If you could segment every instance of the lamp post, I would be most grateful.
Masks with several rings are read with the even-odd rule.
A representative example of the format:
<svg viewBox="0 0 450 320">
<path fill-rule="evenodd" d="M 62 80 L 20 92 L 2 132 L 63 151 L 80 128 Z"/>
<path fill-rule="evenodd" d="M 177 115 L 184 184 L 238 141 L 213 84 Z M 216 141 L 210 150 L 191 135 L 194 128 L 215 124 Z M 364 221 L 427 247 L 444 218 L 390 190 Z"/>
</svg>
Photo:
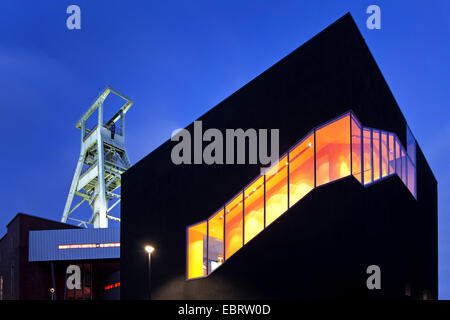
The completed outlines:
<svg viewBox="0 0 450 320">
<path fill-rule="evenodd" d="M 145 249 L 148 254 L 148 297 L 150 301 L 151 299 L 151 255 L 154 251 L 155 249 L 154 247 L 150 245 L 146 245 L 145 248 Z"/>
</svg>

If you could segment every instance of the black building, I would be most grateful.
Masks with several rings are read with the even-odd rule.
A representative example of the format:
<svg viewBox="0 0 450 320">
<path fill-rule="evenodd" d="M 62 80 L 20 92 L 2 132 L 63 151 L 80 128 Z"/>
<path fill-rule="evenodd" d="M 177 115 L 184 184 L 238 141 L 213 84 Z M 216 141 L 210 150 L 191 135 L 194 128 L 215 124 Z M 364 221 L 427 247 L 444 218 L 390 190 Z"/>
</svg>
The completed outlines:
<svg viewBox="0 0 450 320">
<path fill-rule="evenodd" d="M 152 256 L 151 295 L 152 299 L 360 298 L 437 299 L 437 182 L 402 113 L 351 16 L 347 14 L 202 116 L 203 129 L 216 128 L 225 133 L 226 129 L 279 128 L 280 161 L 278 167 L 264 175 L 260 174 L 261 164 L 209 165 L 174 165 L 170 154 L 177 143 L 169 140 L 123 174 L 121 212 L 121 299 L 143 299 L 149 297 L 147 256 L 143 245 L 150 244 L 157 248 Z M 369 290 L 366 284 L 368 278 L 367 267 L 377 265 L 381 273 L 381 289 Z M 186 128 L 194 136 L 194 123 Z"/>
</svg>

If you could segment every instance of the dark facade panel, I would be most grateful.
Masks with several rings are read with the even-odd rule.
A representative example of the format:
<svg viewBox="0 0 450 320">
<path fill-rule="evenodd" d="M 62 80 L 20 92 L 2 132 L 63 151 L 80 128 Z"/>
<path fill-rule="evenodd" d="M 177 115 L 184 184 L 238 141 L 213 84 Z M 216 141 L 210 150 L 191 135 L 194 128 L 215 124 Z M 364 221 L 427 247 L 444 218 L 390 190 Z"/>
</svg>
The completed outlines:
<svg viewBox="0 0 450 320">
<path fill-rule="evenodd" d="M 186 226 L 203 220 L 208 217 L 259 174 L 260 165 L 174 165 L 171 160 L 171 150 L 175 143 L 168 141 L 123 174 L 121 216 L 121 297 L 127 299 L 147 298 L 147 256 L 142 246 L 149 243 L 157 247 L 152 259 L 152 297 L 170 299 L 197 298 L 273 298 L 274 294 L 271 290 L 276 288 L 280 297 L 328 297 L 337 294 L 337 285 L 349 296 L 357 296 L 360 292 L 366 265 L 379 263 L 386 272 L 386 289 L 378 295 L 385 297 L 405 297 L 405 285 L 411 286 L 414 297 L 419 297 L 420 293 L 437 298 L 437 188 L 436 181 L 419 148 L 417 154 L 417 201 L 404 185 L 394 177 L 365 189 L 350 178 L 317 189 L 301 201 L 273 226 L 259 235 L 206 279 L 185 281 L 186 253 Z M 404 146 L 406 145 L 406 121 L 351 16 L 347 14 L 343 17 L 198 119 L 203 121 L 203 129 L 216 128 L 224 132 L 228 128 L 280 128 L 280 155 L 314 127 L 352 109 L 364 125 L 396 133 Z M 315 270 L 315 274 L 306 277 L 303 273 Z M 290 287 L 289 282 L 298 284 L 295 290 Z M 186 128 L 193 134 L 193 123 Z M 335 286 L 331 289 L 325 284 L 329 281 Z M 282 286 L 276 284 L 280 273 Z M 397 256 L 390 246 L 401 252 Z M 409 227 L 418 231 L 411 234 Z M 299 267 L 303 274 L 294 269 Z M 368 211 L 364 217 L 362 210 Z"/>
</svg>

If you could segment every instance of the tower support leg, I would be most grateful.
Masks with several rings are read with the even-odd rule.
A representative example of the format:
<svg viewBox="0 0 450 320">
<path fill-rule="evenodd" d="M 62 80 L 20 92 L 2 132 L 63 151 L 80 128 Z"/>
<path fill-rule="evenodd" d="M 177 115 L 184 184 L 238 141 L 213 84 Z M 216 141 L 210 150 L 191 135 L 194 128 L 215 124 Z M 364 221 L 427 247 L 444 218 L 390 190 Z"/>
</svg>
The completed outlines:
<svg viewBox="0 0 450 320">
<path fill-rule="evenodd" d="M 61 222 L 66 223 L 69 216 L 70 209 L 72 204 L 73 198 L 75 194 L 78 183 L 78 182 L 83 165 L 85 156 L 85 153 L 83 149 L 80 154 L 75 172 L 71 185 L 68 196 L 66 202 Z"/>
</svg>

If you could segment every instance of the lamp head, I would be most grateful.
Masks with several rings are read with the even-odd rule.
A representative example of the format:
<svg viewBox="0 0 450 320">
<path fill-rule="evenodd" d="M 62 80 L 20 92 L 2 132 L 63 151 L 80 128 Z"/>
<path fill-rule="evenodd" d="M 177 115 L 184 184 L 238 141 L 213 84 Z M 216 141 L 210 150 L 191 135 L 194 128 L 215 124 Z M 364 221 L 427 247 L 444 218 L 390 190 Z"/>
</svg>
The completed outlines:
<svg viewBox="0 0 450 320">
<path fill-rule="evenodd" d="M 145 248 L 146 252 L 150 254 L 154 252 L 155 248 L 154 247 L 150 245 L 146 245 Z"/>
</svg>

